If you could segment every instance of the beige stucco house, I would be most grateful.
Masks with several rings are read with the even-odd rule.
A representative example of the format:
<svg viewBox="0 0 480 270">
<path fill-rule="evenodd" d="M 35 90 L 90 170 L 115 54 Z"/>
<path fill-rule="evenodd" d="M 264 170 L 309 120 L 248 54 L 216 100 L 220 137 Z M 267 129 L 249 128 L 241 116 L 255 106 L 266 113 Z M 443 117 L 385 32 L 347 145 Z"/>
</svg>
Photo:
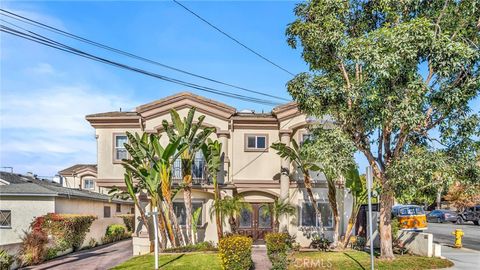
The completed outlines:
<svg viewBox="0 0 480 270">
<path fill-rule="evenodd" d="M 307 238 L 317 225 L 313 209 L 309 201 L 300 176 L 288 161 L 282 159 L 270 147 L 273 142 L 282 142 L 290 145 L 291 138 L 301 143 L 308 134 L 309 122 L 306 115 L 300 112 L 295 103 L 290 103 L 274 108 L 271 113 L 240 112 L 226 104 L 186 92 L 181 93 L 139 106 L 133 112 L 108 112 L 89 115 L 85 117 L 95 129 L 97 141 L 98 157 L 96 185 L 100 187 L 124 186 L 123 178 L 124 170 L 121 164 L 121 159 L 127 157 L 127 152 L 123 146 L 127 139 L 124 132 L 153 133 L 163 133 L 162 120 L 171 121 L 169 111 L 175 108 L 183 118 L 191 107 L 197 107 L 196 119 L 200 114 L 207 116 L 202 124 L 206 127 L 214 127 L 216 131 L 211 137 L 220 141 L 225 158 L 223 166 L 224 176 L 220 181 L 223 194 L 238 194 L 253 206 L 254 211 L 242 213 L 239 219 L 239 232 L 251 236 L 256 240 L 262 240 L 265 233 L 272 230 L 272 221 L 270 217 L 259 214 L 265 203 L 271 203 L 275 198 L 287 199 L 298 208 L 298 214 L 282 221 L 281 228 L 286 228 L 303 245 L 308 245 L 311 241 Z M 200 240 L 217 241 L 215 223 L 208 215 L 213 200 L 212 185 L 206 177 L 203 168 L 204 162 L 200 153 L 195 161 L 193 198 L 194 208 L 202 206 L 203 214 L 200 229 Z M 327 186 L 323 174 L 316 174 L 314 178 L 314 192 L 324 217 L 323 223 L 327 228 L 326 236 L 332 236 L 332 216 L 327 197 Z M 341 227 L 344 231 L 351 208 L 351 199 L 340 184 L 338 194 L 339 210 L 342 214 Z M 181 224 L 185 222 L 182 194 L 176 196 L 175 208 Z M 134 254 L 140 253 L 142 243 L 148 247 L 148 242 L 141 239 L 134 239 Z M 173 174 L 174 181 L 180 181 L 180 163 L 175 165 Z M 161 138 L 165 145 L 169 141 L 166 135 Z"/>
<path fill-rule="evenodd" d="M 109 188 L 102 187 L 97 184 L 97 164 L 77 164 L 57 172 L 60 177 L 60 182 L 64 187 L 71 188 L 80 189 L 104 194 L 108 194 L 110 190 Z"/>
<path fill-rule="evenodd" d="M 109 196 L 95 192 L 85 190 L 66 188 L 57 183 L 46 180 L 38 179 L 31 176 L 5 172 L 0 172 L 0 248 L 8 250 L 10 253 L 15 254 L 24 232 L 29 230 L 29 226 L 35 217 L 41 216 L 48 213 L 67 214 L 86 214 L 98 217 L 92 224 L 90 230 L 85 239 L 84 246 L 92 238 L 101 244 L 101 239 L 105 234 L 106 227 L 111 224 L 123 224 L 123 219 L 115 216 L 122 214 L 134 213 L 134 207 L 133 202 L 115 199 L 112 200 Z"/>
</svg>

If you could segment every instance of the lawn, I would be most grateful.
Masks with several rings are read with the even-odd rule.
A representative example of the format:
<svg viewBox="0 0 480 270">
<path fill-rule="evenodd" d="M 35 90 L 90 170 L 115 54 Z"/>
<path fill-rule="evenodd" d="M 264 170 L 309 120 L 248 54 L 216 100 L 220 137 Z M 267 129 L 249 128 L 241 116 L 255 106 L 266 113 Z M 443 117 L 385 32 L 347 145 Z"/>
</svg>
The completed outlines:
<svg viewBox="0 0 480 270">
<path fill-rule="evenodd" d="M 185 254 L 160 254 L 159 267 L 166 270 L 203 270 L 221 270 L 220 261 L 217 253 L 187 253 Z M 113 270 L 128 269 L 154 269 L 154 256 L 151 254 L 135 257 L 113 268 Z"/>
<path fill-rule="evenodd" d="M 310 269 L 370 269 L 370 258 L 368 253 L 357 251 L 347 251 L 343 252 L 303 252 L 295 255 L 295 260 L 289 269 L 301 269 L 305 270 Z M 383 260 L 379 259 L 375 259 L 375 269 L 402 270 L 433 269 L 444 268 L 453 266 L 452 262 L 444 259 L 423 257 L 408 255 L 396 255 L 396 259 L 392 261 Z"/>
</svg>

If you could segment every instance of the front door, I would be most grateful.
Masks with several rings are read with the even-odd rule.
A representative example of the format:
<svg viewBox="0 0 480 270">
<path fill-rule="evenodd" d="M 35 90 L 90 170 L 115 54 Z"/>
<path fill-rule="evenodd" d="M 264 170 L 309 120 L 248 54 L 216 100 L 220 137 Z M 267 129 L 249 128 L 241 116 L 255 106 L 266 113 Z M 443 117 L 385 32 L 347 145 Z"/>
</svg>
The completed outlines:
<svg viewBox="0 0 480 270">
<path fill-rule="evenodd" d="M 246 210 L 242 210 L 238 219 L 238 234 L 245 235 L 251 237 L 255 241 L 263 241 L 266 233 L 273 231 L 273 222 L 271 210 L 269 204 L 263 203 L 251 203 L 252 211 Z"/>
</svg>

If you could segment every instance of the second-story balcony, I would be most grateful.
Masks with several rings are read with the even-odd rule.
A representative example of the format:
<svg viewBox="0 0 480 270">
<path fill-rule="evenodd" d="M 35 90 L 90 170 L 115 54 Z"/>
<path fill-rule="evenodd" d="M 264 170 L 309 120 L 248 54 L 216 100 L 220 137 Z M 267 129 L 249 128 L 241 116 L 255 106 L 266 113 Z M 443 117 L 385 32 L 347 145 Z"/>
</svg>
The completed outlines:
<svg viewBox="0 0 480 270">
<path fill-rule="evenodd" d="M 195 185 L 209 184 L 210 182 L 207 175 L 205 164 L 205 159 L 201 156 L 197 156 L 194 160 L 192 167 L 192 184 Z M 172 180 L 174 184 L 181 184 L 183 180 L 182 175 L 182 167 L 181 160 L 177 159 L 174 163 L 172 171 Z"/>
</svg>

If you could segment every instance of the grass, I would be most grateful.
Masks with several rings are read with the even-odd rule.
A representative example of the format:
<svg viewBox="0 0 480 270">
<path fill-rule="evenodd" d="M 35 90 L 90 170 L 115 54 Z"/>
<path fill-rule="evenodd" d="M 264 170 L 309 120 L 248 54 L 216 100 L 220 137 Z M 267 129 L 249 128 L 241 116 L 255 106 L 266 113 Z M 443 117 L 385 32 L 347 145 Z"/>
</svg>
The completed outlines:
<svg viewBox="0 0 480 270">
<path fill-rule="evenodd" d="M 221 270 L 220 261 L 217 253 L 186 253 L 184 254 L 160 254 L 159 259 L 159 268 L 163 270 L 193 270 L 191 269 L 200 270 Z M 154 257 L 151 253 L 147 255 L 137 256 L 111 269 L 113 270 L 134 269 L 154 269 Z"/>
<path fill-rule="evenodd" d="M 353 270 L 360 269 L 370 269 L 370 258 L 368 253 L 359 251 L 346 251 L 344 252 L 304 252 L 295 254 L 295 260 L 290 267 L 290 269 L 300 270 L 315 269 L 349 269 Z M 445 268 L 453 266 L 452 262 L 445 259 L 424 257 L 409 255 L 396 255 L 396 260 L 389 260 L 375 259 L 375 269 L 402 270 L 438 269 L 441 268 Z"/>
</svg>

